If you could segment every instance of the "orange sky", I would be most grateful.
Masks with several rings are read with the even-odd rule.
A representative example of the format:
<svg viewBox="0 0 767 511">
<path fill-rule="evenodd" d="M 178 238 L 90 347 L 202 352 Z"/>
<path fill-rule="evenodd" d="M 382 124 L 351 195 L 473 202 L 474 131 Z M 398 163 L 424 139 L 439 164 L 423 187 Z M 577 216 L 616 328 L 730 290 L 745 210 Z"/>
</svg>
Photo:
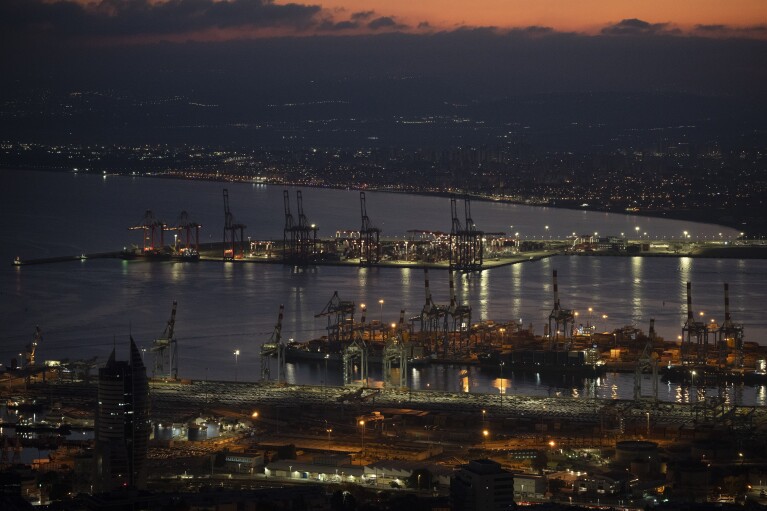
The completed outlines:
<svg viewBox="0 0 767 511">
<path fill-rule="evenodd" d="M 478 26 L 517 27 L 536 25 L 548 26 L 563 31 L 595 32 L 605 25 L 630 18 L 636 18 L 652 23 L 670 22 L 683 28 L 690 28 L 697 24 L 722 24 L 740 27 L 767 24 L 767 0 L 317 0 L 304 3 L 316 3 L 327 9 L 343 8 L 349 13 L 374 9 L 378 15 L 396 16 L 400 22 L 413 26 L 422 21 L 427 21 L 436 28 L 451 28 L 457 25 Z M 290 3 L 286 0 L 277 0 L 277 3 Z"/>
</svg>

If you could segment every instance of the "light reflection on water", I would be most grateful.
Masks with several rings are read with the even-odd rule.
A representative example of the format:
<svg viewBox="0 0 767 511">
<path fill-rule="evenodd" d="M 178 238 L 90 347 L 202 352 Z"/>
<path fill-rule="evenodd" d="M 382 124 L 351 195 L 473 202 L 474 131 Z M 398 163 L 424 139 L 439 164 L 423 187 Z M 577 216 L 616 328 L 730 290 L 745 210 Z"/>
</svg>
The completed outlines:
<svg viewBox="0 0 767 511">
<path fill-rule="evenodd" d="M 504 370 L 503 387 L 497 368 L 485 368 L 477 366 L 435 365 L 425 367 L 409 368 L 408 380 L 414 390 L 440 390 L 455 393 L 474 393 L 500 396 L 502 387 L 504 395 L 513 396 L 517 395 L 545 397 L 555 397 L 570 396 L 583 399 L 633 399 L 633 373 L 609 373 L 593 378 L 575 377 L 561 374 L 523 373 L 514 372 L 510 375 Z M 703 402 L 707 396 L 719 396 L 718 389 L 711 387 L 693 388 L 687 385 L 670 382 L 659 382 L 659 400 L 680 403 Z M 728 403 L 749 406 L 766 403 L 767 398 L 765 386 L 750 386 L 728 383 L 721 397 Z M 298 364 L 288 364 L 288 382 L 296 384 L 322 384 L 322 366 L 318 361 Z M 369 367 L 369 384 L 376 387 L 383 386 L 380 367 L 372 363 Z M 328 373 L 328 385 L 342 385 L 341 367 L 331 368 Z M 642 387 L 642 396 L 651 396 L 651 384 L 648 376 Z"/>
<path fill-rule="evenodd" d="M 219 240 L 221 219 L 221 184 L 153 179 L 97 179 L 84 175 L 3 171 L 14 186 L 0 186 L 0 324 L 0 361 L 7 363 L 28 343 L 37 324 L 45 334 L 38 351 L 43 359 L 86 359 L 96 355 L 105 360 L 116 339 L 118 357 L 126 359 L 129 332 L 144 349 L 164 330 L 173 300 L 178 301 L 176 332 L 179 343 L 181 377 L 233 380 L 235 349 L 240 349 L 238 379 L 253 381 L 260 379 L 259 346 L 272 335 L 280 303 L 285 305 L 282 339 L 306 340 L 325 334 L 326 321 L 315 318 L 336 290 L 342 299 L 370 305 L 367 318 L 396 322 L 403 308 L 408 318 L 417 315 L 424 303 L 423 271 L 345 267 L 292 268 L 275 265 L 220 263 L 153 263 L 101 260 L 18 268 L 4 263 L 16 255 L 39 257 L 116 249 L 133 242 L 125 228 L 136 223 L 145 209 L 153 209 L 160 218 L 175 218 L 184 208 L 204 227 L 202 240 Z M 472 320 L 531 324 L 539 335 L 552 308 L 551 270 L 558 269 L 561 306 L 581 312 L 578 319 L 584 323 L 590 306 L 600 331 L 632 324 L 647 332 L 650 318 L 655 318 L 657 334 L 672 341 L 680 334 L 686 311 L 685 283 L 693 282 L 693 305 L 720 321 L 723 315 L 722 282 L 729 281 L 733 319 L 744 324 L 746 341 L 765 343 L 767 324 L 762 311 L 767 303 L 767 261 L 677 258 L 583 257 L 572 256 L 518 264 L 471 275 L 456 275 L 456 292 L 461 302 L 472 306 Z M 511 220 L 523 239 L 541 235 L 548 224 L 554 236 L 580 232 L 648 232 L 647 239 L 690 232 L 692 236 L 732 232 L 720 227 L 667 220 L 475 202 L 472 216 L 484 231 L 508 231 Z M 368 212 L 387 237 L 403 237 L 409 228 L 449 230 L 446 199 L 368 192 Z M 237 220 L 251 226 L 246 235 L 261 239 L 281 239 L 283 222 L 282 188 L 228 184 Z M 633 375 L 606 375 L 598 380 L 575 381 L 538 375 L 505 375 L 508 394 L 569 395 L 632 398 Z M 352 191 L 313 189 L 304 194 L 306 211 L 326 235 L 347 225 L 358 213 L 359 195 Z M 490 382 L 499 377 L 472 366 L 463 377 L 457 367 L 410 368 L 409 379 L 415 388 L 435 388 L 458 392 L 499 392 Z M 318 367 L 288 365 L 288 381 L 319 384 L 325 377 Z M 432 295 L 437 304 L 449 303 L 447 271 L 430 271 Z M 661 385 L 662 400 L 689 401 L 689 393 L 674 385 Z M 765 402 L 765 389 L 743 388 L 743 402 Z M 341 384 L 340 369 L 328 371 L 328 383 Z M 64 215 L 55 222 L 48 221 L 52 210 Z M 373 377 L 380 380 L 380 369 L 370 366 Z M 60 225 L 79 225 L 81 229 L 61 229 Z M 38 186 L 43 177 L 51 186 Z M 62 200 L 77 196 L 75 204 Z M 375 306 L 383 299 L 383 310 Z"/>
<path fill-rule="evenodd" d="M 406 319 L 417 315 L 424 302 L 423 275 L 421 271 L 322 267 L 300 271 L 276 265 L 197 263 L 146 263 L 93 260 L 84 265 L 76 263 L 5 269 L 15 280 L 10 292 L 0 295 L 0 324 L 6 325 L 0 360 L 8 361 L 26 344 L 39 323 L 45 334 L 39 352 L 46 359 L 101 357 L 104 361 L 116 338 L 119 356 L 126 357 L 128 334 L 131 330 L 140 347 L 148 348 L 165 327 L 173 300 L 179 301 L 176 329 L 179 344 L 181 376 L 201 379 L 206 367 L 213 379 L 233 378 L 233 349 L 240 349 L 239 378 L 257 381 L 260 375 L 258 349 L 272 335 L 280 303 L 286 304 L 282 338 L 304 340 L 325 334 L 326 319 L 313 317 L 324 308 L 335 289 L 343 299 L 368 304 L 368 320 L 381 318 L 387 323 L 399 321 L 400 309 L 405 309 Z M 592 319 L 601 330 L 632 324 L 646 331 L 650 317 L 655 317 L 658 334 L 672 340 L 679 334 L 686 314 L 685 283 L 688 277 L 694 282 L 694 306 L 718 318 L 723 315 L 721 288 L 724 275 L 730 280 L 731 306 L 734 319 L 745 324 L 746 341 L 760 341 L 767 330 L 761 311 L 767 282 L 767 261 L 746 261 L 747 271 L 738 271 L 743 261 L 690 259 L 682 263 L 690 269 L 682 278 L 677 273 L 680 262 L 672 258 L 642 260 L 643 286 L 635 287 L 632 280 L 637 267 L 633 258 L 611 258 L 611 268 L 605 268 L 602 257 L 558 257 L 542 262 L 530 262 L 456 278 L 456 290 L 461 299 L 474 307 L 472 320 L 520 321 L 541 333 L 552 304 L 550 267 L 559 267 L 559 291 L 563 307 L 581 310 L 580 321 L 588 318 L 588 307 L 594 306 Z M 448 303 L 449 291 L 446 271 L 432 271 L 429 278 L 435 302 Z M 291 379 L 304 383 L 314 382 L 306 371 L 293 369 Z M 633 381 L 618 383 L 625 398 L 633 392 Z M 609 275 L 626 275 L 627 288 L 617 285 Z M 670 299 L 665 291 L 670 281 L 679 292 Z M 469 381 L 483 380 L 476 367 L 469 372 Z M 604 382 L 597 386 L 597 391 L 610 396 Z M 641 300 L 643 309 L 636 311 L 635 300 Z M 384 300 L 383 309 L 377 307 L 379 298 Z M 454 381 L 451 391 L 460 388 Z M 601 319 L 602 310 L 610 317 Z"/>
</svg>

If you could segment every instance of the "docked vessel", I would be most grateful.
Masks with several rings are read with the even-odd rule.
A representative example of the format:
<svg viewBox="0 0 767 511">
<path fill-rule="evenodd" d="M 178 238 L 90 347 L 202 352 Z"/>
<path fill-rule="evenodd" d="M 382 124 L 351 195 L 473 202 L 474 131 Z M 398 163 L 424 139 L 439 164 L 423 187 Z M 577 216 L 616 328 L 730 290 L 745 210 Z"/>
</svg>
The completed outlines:
<svg viewBox="0 0 767 511">
<path fill-rule="evenodd" d="M 482 367 L 500 367 L 514 371 L 542 372 L 552 372 L 587 376 L 603 374 L 605 369 L 595 350 L 524 349 L 506 351 L 494 350 L 478 354 L 477 359 Z"/>
<path fill-rule="evenodd" d="M 290 363 L 301 362 L 326 362 L 332 364 L 341 364 L 343 357 L 343 343 L 328 341 L 325 337 L 302 342 L 288 342 L 285 351 L 285 361 Z M 374 342 L 366 345 L 367 349 L 367 362 L 372 363 L 383 363 L 383 353 L 385 346 L 382 342 Z M 421 366 L 429 364 L 432 359 L 421 354 L 420 346 L 413 346 L 407 359 L 408 366 Z M 393 359 L 392 363 L 396 366 L 397 362 Z"/>
</svg>

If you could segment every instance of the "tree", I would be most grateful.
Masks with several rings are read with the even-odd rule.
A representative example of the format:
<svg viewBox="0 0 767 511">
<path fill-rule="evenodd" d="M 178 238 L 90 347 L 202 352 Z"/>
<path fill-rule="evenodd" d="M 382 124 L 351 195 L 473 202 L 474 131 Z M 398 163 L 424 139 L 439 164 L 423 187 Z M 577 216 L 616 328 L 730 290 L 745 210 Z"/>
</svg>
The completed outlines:
<svg viewBox="0 0 767 511">
<path fill-rule="evenodd" d="M 356 499 L 349 491 L 343 490 L 337 490 L 332 495 L 330 499 L 330 506 L 333 511 L 351 511 L 356 510 L 357 506 Z"/>
<path fill-rule="evenodd" d="M 546 468 L 548 463 L 548 458 L 545 452 L 546 451 L 538 450 L 535 458 L 531 461 L 531 466 L 534 470 L 541 471 Z"/>
</svg>

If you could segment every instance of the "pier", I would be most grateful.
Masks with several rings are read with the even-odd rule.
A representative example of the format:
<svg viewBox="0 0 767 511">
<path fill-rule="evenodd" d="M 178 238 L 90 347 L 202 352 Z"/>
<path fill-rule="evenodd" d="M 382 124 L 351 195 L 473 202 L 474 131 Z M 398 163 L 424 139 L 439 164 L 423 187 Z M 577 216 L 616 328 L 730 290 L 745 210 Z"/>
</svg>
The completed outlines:
<svg viewBox="0 0 767 511">
<path fill-rule="evenodd" d="M 719 258 L 767 259 L 767 245 L 757 241 L 725 244 L 717 241 L 698 242 L 680 248 L 668 243 L 649 244 L 641 240 L 628 240 L 628 246 L 638 246 L 639 250 L 614 250 L 610 249 L 588 250 L 573 250 L 571 240 L 548 240 L 536 244 L 536 250 L 517 250 L 495 253 L 491 251 L 476 270 L 489 269 L 525 262 L 535 261 L 558 255 L 593 257 L 696 257 Z M 183 253 L 170 250 L 160 253 L 142 253 L 138 251 L 111 251 L 28 259 L 17 257 L 11 263 L 16 266 L 23 266 L 103 259 L 120 259 L 150 262 L 169 261 L 191 261 L 275 264 L 292 264 L 282 256 L 281 241 L 250 241 L 251 249 L 238 258 L 226 258 L 222 256 L 223 243 L 200 244 L 199 258 L 191 259 Z M 324 256 L 314 258 L 304 263 L 317 266 L 331 266 L 395 268 L 419 268 L 446 269 L 451 267 L 450 259 L 434 260 L 410 256 L 399 259 L 382 259 L 375 262 L 364 261 L 357 257 L 337 257 L 332 250 Z M 401 240 L 381 240 L 383 247 L 409 244 Z M 317 240 L 327 247 L 338 242 L 336 238 Z M 268 251 L 261 247 L 272 246 Z"/>
</svg>

